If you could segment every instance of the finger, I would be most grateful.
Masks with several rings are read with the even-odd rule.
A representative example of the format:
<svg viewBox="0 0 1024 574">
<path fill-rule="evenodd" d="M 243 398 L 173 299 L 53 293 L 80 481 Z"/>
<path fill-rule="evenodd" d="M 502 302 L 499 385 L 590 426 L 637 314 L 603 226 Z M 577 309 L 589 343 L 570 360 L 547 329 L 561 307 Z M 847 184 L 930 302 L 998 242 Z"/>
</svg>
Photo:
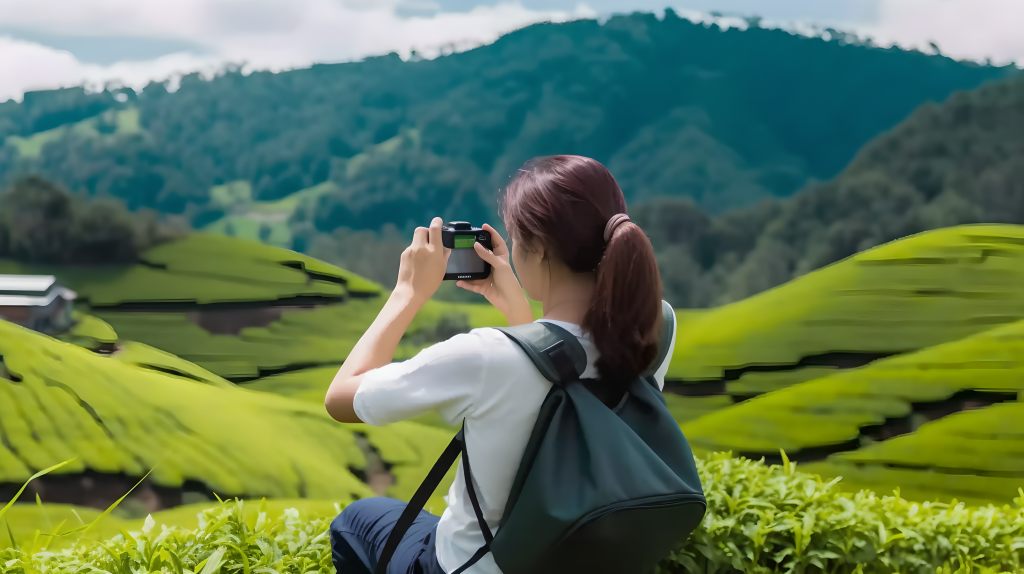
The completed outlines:
<svg viewBox="0 0 1024 574">
<path fill-rule="evenodd" d="M 428 238 L 428 229 L 423 227 L 417 227 L 414 232 L 412 246 L 416 247 L 420 247 L 426 245 Z"/>
<path fill-rule="evenodd" d="M 496 265 L 498 261 L 500 261 L 493 251 L 487 249 L 484 245 L 479 242 L 474 243 L 474 248 L 478 255 L 486 262 L 492 265 Z"/>
<path fill-rule="evenodd" d="M 504 240 L 496 230 L 490 225 L 485 223 L 482 227 L 484 230 L 489 232 L 493 251 L 495 254 L 502 255 L 507 254 L 507 246 Z"/>
<path fill-rule="evenodd" d="M 457 281 L 456 286 L 475 293 L 479 294 L 483 291 L 484 287 L 483 285 L 479 285 L 476 281 L 461 281 Z"/>
<path fill-rule="evenodd" d="M 430 245 L 435 246 L 442 246 L 442 218 L 436 216 L 432 221 L 429 230 L 429 237 L 428 237 Z"/>
</svg>

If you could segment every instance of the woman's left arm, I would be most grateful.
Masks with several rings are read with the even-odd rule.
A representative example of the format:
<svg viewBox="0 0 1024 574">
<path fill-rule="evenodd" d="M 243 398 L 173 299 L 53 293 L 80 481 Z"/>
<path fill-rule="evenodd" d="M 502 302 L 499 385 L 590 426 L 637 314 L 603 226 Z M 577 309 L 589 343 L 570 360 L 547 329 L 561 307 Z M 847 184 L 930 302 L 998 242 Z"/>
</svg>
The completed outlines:
<svg viewBox="0 0 1024 574">
<path fill-rule="evenodd" d="M 442 218 L 438 217 L 433 220 L 429 229 L 420 227 L 415 230 L 412 244 L 403 252 L 396 287 L 373 323 L 362 336 L 349 354 L 333 380 L 325 398 L 325 409 L 338 422 L 361 423 L 354 410 L 354 399 L 365 372 L 385 366 L 391 362 L 402 337 L 417 313 L 442 283 L 450 250 L 443 247 L 441 235 Z"/>
</svg>

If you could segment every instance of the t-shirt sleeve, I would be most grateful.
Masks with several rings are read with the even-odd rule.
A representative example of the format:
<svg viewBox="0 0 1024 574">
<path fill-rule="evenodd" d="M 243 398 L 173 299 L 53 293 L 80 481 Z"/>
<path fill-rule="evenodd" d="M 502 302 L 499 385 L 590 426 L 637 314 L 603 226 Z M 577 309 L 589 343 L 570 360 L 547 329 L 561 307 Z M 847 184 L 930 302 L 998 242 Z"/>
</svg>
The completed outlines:
<svg viewBox="0 0 1024 574">
<path fill-rule="evenodd" d="M 353 408 L 360 420 L 373 426 L 381 426 L 416 417 L 429 412 L 436 412 L 450 424 L 455 425 L 470 411 L 486 375 L 487 359 L 480 336 L 474 332 L 456 335 L 421 351 L 411 359 L 392 363 L 365 373 L 355 395 Z"/>
<path fill-rule="evenodd" d="M 664 390 L 664 380 L 673 355 L 677 329 L 672 330 L 671 341 L 667 353 L 664 360 L 655 373 L 655 377 L 660 390 Z"/>
</svg>

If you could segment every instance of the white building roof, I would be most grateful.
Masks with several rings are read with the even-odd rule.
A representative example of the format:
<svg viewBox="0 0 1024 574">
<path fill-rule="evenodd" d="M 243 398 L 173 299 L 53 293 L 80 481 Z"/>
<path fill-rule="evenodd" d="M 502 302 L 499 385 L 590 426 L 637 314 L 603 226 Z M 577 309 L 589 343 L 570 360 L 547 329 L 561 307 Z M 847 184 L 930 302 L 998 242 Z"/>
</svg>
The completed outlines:
<svg viewBox="0 0 1024 574">
<path fill-rule="evenodd" d="M 7 306 L 49 306 L 58 296 L 69 301 L 77 298 L 77 294 L 71 290 L 56 284 L 55 276 L 21 275 L 0 275 L 0 307 Z"/>
<path fill-rule="evenodd" d="M 0 275 L 0 294 L 14 293 L 21 294 L 35 293 L 42 294 L 47 292 L 56 282 L 56 278 L 51 275 Z"/>
</svg>

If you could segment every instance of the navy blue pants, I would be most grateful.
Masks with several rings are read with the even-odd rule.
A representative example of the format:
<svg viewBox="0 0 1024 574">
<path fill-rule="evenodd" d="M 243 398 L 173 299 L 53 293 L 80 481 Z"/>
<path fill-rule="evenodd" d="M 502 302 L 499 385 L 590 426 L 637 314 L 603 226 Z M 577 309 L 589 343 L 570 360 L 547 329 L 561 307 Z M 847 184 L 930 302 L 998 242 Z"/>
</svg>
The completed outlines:
<svg viewBox="0 0 1024 574">
<path fill-rule="evenodd" d="M 406 506 L 405 502 L 390 498 L 376 497 L 358 500 L 347 506 L 333 521 L 330 528 L 330 534 L 334 565 L 339 574 L 373 574 L 388 537 Z M 387 574 L 446 574 L 437 561 L 435 548 L 436 528 L 439 518 L 423 510 L 418 516 L 403 538 L 387 568 Z"/>
</svg>

